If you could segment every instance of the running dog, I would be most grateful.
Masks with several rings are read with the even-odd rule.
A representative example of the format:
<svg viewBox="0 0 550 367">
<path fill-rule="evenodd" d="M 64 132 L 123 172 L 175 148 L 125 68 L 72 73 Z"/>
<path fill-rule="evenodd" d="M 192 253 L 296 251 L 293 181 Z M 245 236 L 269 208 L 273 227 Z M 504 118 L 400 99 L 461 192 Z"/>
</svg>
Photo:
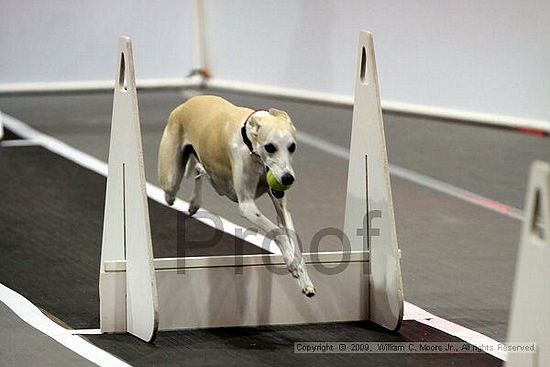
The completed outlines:
<svg viewBox="0 0 550 367">
<path fill-rule="evenodd" d="M 236 106 L 221 97 L 213 96 L 198 96 L 190 99 L 172 111 L 162 137 L 159 150 L 158 178 L 165 193 L 165 199 L 169 206 L 173 204 L 183 176 L 194 175 L 194 186 L 188 211 L 191 216 L 201 207 L 201 186 L 203 177 L 207 177 L 218 194 L 238 203 L 240 214 L 266 233 L 279 247 L 288 270 L 297 280 L 304 294 L 309 297 L 315 296 L 315 289 L 307 273 L 294 230 L 293 223 L 284 194 L 270 189 L 266 181 L 266 170 L 270 171 L 280 184 L 288 186 L 296 180 L 292 164 L 293 154 L 296 148 L 296 130 L 288 114 L 277 109 L 257 110 Z M 261 213 L 254 200 L 266 192 L 270 195 L 277 214 L 278 226 Z"/>
</svg>

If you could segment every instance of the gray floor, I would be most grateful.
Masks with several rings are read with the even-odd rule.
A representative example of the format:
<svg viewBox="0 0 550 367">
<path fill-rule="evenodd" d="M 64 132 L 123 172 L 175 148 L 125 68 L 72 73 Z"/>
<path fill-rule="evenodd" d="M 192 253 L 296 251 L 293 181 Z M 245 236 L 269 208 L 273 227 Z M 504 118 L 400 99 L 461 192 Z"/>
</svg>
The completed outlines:
<svg viewBox="0 0 550 367">
<path fill-rule="evenodd" d="M 7 306 L 0 302 L 0 366 L 4 367 L 21 366 L 30 367 L 37 366 L 44 367 L 73 366 L 78 367 L 91 366 L 95 365 L 57 342 L 53 339 L 37 330 L 22 320 L 10 310 Z"/>
<path fill-rule="evenodd" d="M 501 341 L 505 340 L 520 225 L 517 221 L 404 180 L 393 177 L 392 184 L 399 242 L 403 253 L 402 264 L 406 300 L 445 318 L 485 334 Z M 417 118 L 384 114 L 390 163 L 404 167 L 518 208 L 522 207 L 528 167 L 531 160 L 550 158 L 548 139 L 490 128 Z M 0 97 L 0 109 L 35 127 L 103 160 L 107 157 L 112 97 L 109 93 Z M 314 233 L 325 227 L 341 227 L 343 219 L 347 161 L 300 143 L 295 160 L 297 181 L 288 194 L 297 230 L 306 249 Z M 226 94 L 233 102 L 255 108 L 277 107 L 289 111 L 298 129 L 344 147 L 348 147 L 352 113 L 351 108 L 345 108 L 262 98 L 246 95 Z M 168 113 L 186 97 L 179 91 L 140 91 L 140 108 L 147 180 L 156 184 L 156 156 L 161 133 Z M 205 207 L 213 212 L 240 224 L 249 225 L 238 216 L 235 205 L 216 195 L 206 184 L 204 192 Z M 339 243 L 328 237 L 321 245 L 321 250 L 335 249 Z M 190 185 L 185 181 L 179 195 L 187 199 Z M 265 199 L 261 205 L 270 216 L 273 212 Z"/>
</svg>

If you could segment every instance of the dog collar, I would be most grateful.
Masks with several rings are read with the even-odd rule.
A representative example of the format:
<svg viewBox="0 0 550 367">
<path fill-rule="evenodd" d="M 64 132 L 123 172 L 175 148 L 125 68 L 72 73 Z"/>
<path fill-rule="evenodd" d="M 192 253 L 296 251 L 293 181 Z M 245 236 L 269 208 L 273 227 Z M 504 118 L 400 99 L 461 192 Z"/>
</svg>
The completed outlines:
<svg viewBox="0 0 550 367">
<path fill-rule="evenodd" d="M 260 110 L 255 110 L 246 118 L 244 123 L 241 129 L 241 134 L 243 142 L 247 147 L 252 155 L 259 157 L 259 155 L 256 151 L 255 153 L 252 143 L 247 134 L 246 129 L 247 124 L 251 117 L 256 113 L 262 111 L 266 111 L 262 109 L 258 109 Z"/>
</svg>

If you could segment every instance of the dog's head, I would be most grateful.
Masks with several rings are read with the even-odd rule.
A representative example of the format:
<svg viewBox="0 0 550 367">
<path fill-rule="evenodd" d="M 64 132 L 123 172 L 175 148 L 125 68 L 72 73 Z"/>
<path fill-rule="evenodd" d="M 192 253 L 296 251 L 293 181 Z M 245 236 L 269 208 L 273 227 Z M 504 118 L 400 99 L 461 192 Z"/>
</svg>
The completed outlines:
<svg viewBox="0 0 550 367">
<path fill-rule="evenodd" d="M 267 111 L 260 111 L 251 116 L 248 122 L 248 129 L 255 152 L 259 155 L 262 161 L 269 169 L 278 181 L 284 185 L 291 185 L 295 179 L 295 174 L 292 165 L 293 154 L 296 149 L 296 130 L 288 114 L 283 111 L 271 108 Z"/>
</svg>

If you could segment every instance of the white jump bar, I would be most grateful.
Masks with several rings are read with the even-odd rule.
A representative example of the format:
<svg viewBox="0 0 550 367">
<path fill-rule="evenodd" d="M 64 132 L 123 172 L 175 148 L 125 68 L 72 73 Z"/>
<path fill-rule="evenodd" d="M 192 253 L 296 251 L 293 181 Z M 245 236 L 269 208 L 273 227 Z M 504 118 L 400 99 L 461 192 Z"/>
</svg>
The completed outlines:
<svg viewBox="0 0 550 367">
<path fill-rule="evenodd" d="M 259 254 L 261 255 L 221 256 L 187 257 L 157 258 L 153 259 L 155 271 L 199 268 L 228 267 L 259 266 L 268 265 L 285 265 L 281 255 L 271 254 Z M 344 253 L 340 251 L 337 252 L 303 253 L 305 264 L 336 264 L 352 262 L 363 262 L 368 261 L 369 257 L 368 251 L 353 251 Z M 105 272 L 124 272 L 126 269 L 126 260 L 116 260 L 112 261 L 105 261 Z"/>
</svg>

